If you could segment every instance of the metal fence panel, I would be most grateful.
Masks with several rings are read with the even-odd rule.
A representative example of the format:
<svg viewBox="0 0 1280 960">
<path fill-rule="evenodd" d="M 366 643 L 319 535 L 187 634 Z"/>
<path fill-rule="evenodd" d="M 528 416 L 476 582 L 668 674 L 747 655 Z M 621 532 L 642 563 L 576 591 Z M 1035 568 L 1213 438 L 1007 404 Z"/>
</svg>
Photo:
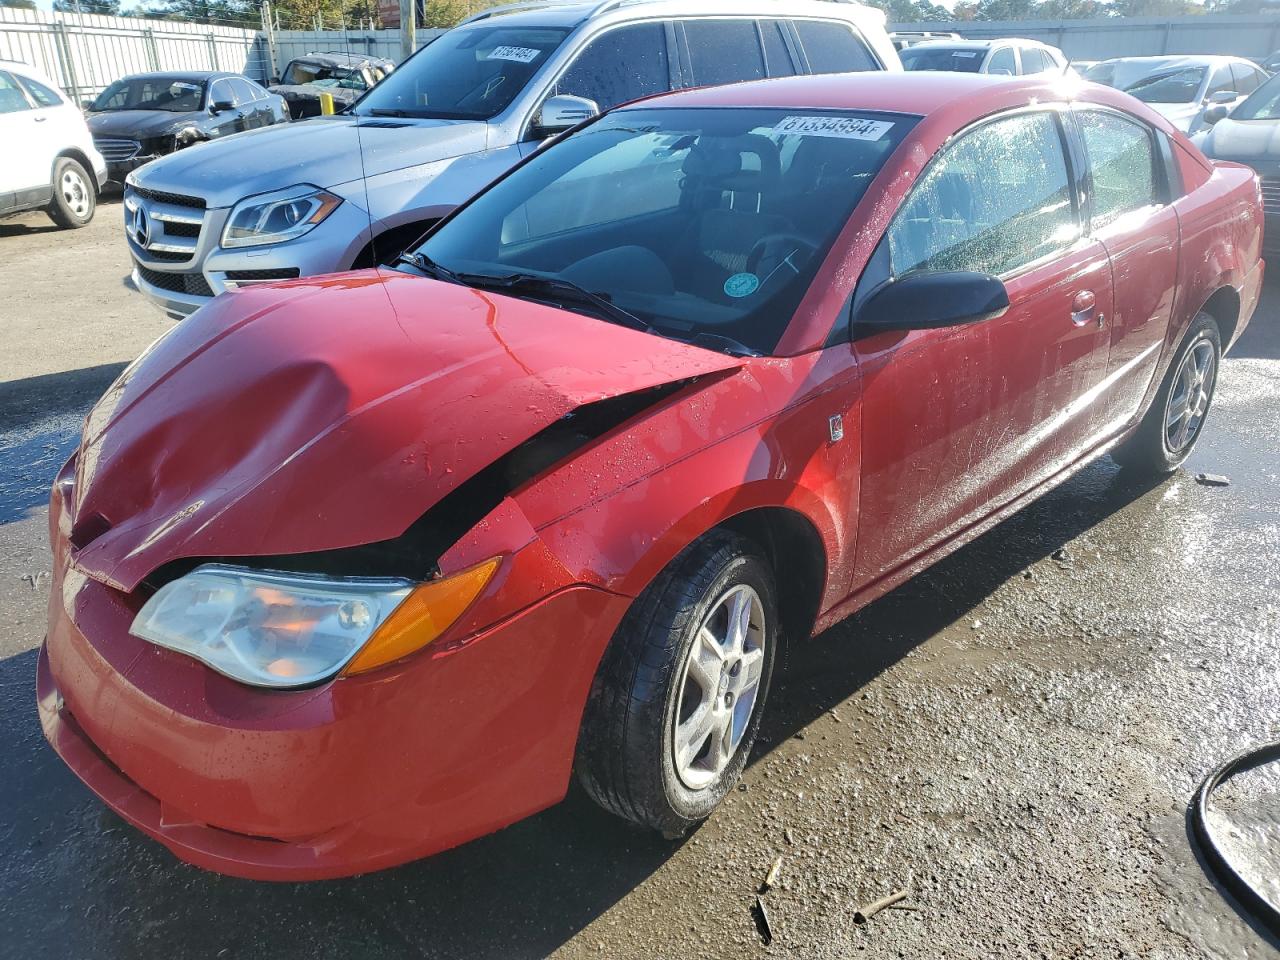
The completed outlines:
<svg viewBox="0 0 1280 960">
<path fill-rule="evenodd" d="M 1280 17 L 1273 14 L 1253 15 L 1195 15 L 1169 18 L 1145 17 L 1080 20 L 962 21 L 893 24 L 891 30 L 918 31 L 954 31 L 969 39 L 1020 37 L 1038 40 L 1059 47 L 1072 60 L 1099 60 L 1117 57 L 1171 54 L 1219 54 L 1261 59 L 1280 49 Z"/>
<path fill-rule="evenodd" d="M 111 17 L 87 14 L 57 13 L 0 7 L 0 57 L 30 64 L 54 78 L 74 101 L 93 97 L 113 81 L 128 74 L 158 70 L 224 70 L 242 73 L 259 80 L 267 80 L 273 73 L 265 42 L 256 30 L 130 17 Z"/>
</svg>

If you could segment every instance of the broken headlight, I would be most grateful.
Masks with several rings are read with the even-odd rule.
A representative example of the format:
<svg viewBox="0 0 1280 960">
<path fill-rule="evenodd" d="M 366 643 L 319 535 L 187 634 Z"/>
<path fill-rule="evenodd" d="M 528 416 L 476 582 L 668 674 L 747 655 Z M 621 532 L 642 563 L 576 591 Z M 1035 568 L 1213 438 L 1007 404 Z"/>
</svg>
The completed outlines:
<svg viewBox="0 0 1280 960">
<path fill-rule="evenodd" d="M 339 578 L 271 572 L 207 563 L 160 588 L 140 610 L 129 631 L 139 638 L 198 659 L 228 677 L 253 686 L 285 688 L 306 686 L 331 678 L 347 667 L 347 673 L 361 673 L 401 658 L 435 639 L 462 614 L 488 581 L 499 563 L 496 559 L 449 577 L 416 586 L 408 580 L 385 578 Z"/>
<path fill-rule="evenodd" d="M 282 190 L 246 198 L 233 207 L 222 234 L 221 243 L 224 249 L 273 244 L 295 239 L 307 233 L 327 218 L 342 202 L 342 198 L 307 183 Z"/>
</svg>

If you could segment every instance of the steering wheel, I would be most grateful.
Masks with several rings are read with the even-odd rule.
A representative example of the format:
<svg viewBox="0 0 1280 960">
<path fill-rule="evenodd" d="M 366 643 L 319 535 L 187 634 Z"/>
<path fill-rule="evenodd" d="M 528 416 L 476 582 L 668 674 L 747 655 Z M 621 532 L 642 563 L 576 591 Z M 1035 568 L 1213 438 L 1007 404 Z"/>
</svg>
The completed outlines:
<svg viewBox="0 0 1280 960">
<path fill-rule="evenodd" d="M 746 271 L 756 275 L 762 285 L 775 275 L 782 275 L 783 280 L 789 279 L 790 275 L 799 273 L 804 263 L 817 253 L 817 245 L 795 234 L 779 232 L 765 235 L 754 244 L 746 260 Z"/>
</svg>

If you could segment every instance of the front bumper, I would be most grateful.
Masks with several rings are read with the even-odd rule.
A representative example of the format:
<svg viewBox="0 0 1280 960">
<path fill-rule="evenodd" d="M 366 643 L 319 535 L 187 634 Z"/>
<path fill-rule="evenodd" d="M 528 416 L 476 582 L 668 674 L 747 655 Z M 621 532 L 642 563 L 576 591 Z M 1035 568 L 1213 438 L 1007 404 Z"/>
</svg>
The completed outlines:
<svg viewBox="0 0 1280 960">
<path fill-rule="evenodd" d="M 599 656 L 626 608 L 627 599 L 583 585 L 560 589 L 473 636 L 449 638 L 449 633 L 418 655 L 365 676 L 342 679 L 302 691 L 262 691 L 235 683 L 194 660 L 133 638 L 127 629 L 142 600 L 87 578 L 74 567 L 63 538 L 55 535 L 55 569 L 49 609 L 49 630 L 37 664 L 37 701 L 44 733 L 58 755 L 113 810 L 189 864 L 252 879 L 309 880 L 364 873 L 435 853 L 502 827 L 559 801 L 568 787 L 581 715 Z"/>
<path fill-rule="evenodd" d="M 243 278 L 288 271 L 291 276 L 314 276 L 348 269 L 371 235 L 369 215 L 354 203 L 345 201 L 322 223 L 303 237 L 284 243 L 254 248 L 223 249 L 219 242 L 231 209 L 181 206 L 140 196 L 126 189 L 123 210 L 125 238 L 133 261 L 131 280 L 136 289 L 173 320 L 184 318 L 219 294 L 253 282 L 270 282 Z M 141 202 L 153 227 L 159 222 L 162 233 L 150 236 L 148 246 L 142 247 L 130 231 L 134 211 Z M 195 221 L 185 224 L 186 235 L 169 237 L 163 216 Z M 198 230 L 198 236 L 188 236 L 192 228 Z"/>
</svg>

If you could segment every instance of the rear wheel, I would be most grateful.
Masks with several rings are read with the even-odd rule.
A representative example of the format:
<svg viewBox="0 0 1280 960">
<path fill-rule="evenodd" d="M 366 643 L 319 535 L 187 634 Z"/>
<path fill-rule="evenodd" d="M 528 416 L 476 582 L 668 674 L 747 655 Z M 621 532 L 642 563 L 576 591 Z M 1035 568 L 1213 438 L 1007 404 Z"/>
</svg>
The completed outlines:
<svg viewBox="0 0 1280 960">
<path fill-rule="evenodd" d="M 92 220 L 96 207 L 96 191 L 89 175 L 81 164 L 73 159 L 65 157 L 58 159 L 54 166 L 53 181 L 53 196 L 48 211 L 49 216 L 59 227 L 72 229 L 85 226 Z"/>
<path fill-rule="evenodd" d="M 1113 453 L 1114 458 L 1127 469 L 1157 475 L 1171 473 L 1189 457 L 1201 432 L 1214 396 L 1221 353 L 1220 335 L 1216 322 L 1209 314 L 1202 312 L 1197 315 L 1183 341 L 1152 405 L 1136 432 Z"/>
<path fill-rule="evenodd" d="M 671 836 L 680 835 L 706 817 L 740 777 L 754 742 L 773 670 L 779 634 L 776 594 L 772 569 L 749 540 L 718 530 L 684 550 L 633 603 L 606 653 L 585 711 L 578 753 L 577 774 L 588 793 L 607 810 Z"/>
</svg>

